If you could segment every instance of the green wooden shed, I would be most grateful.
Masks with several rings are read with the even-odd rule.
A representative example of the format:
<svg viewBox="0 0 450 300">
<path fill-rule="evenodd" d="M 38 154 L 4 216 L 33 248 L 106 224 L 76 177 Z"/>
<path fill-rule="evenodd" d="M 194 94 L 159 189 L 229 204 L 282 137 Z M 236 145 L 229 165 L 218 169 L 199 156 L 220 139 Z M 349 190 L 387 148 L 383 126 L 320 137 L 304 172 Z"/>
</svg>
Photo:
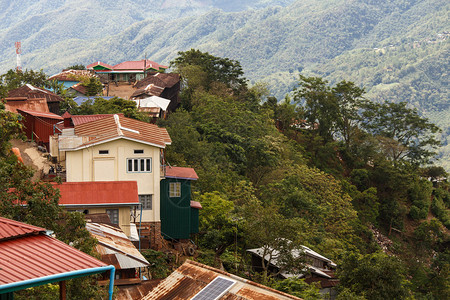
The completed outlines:
<svg viewBox="0 0 450 300">
<path fill-rule="evenodd" d="M 161 180 L 160 187 L 161 194 L 160 198 L 161 208 L 160 214 L 161 218 L 161 233 L 165 239 L 174 240 L 190 239 L 191 235 L 199 232 L 199 209 L 201 209 L 200 203 L 191 200 L 191 181 L 199 179 L 194 169 L 190 168 L 176 167 L 167 167 L 166 172 L 165 179 Z"/>
</svg>

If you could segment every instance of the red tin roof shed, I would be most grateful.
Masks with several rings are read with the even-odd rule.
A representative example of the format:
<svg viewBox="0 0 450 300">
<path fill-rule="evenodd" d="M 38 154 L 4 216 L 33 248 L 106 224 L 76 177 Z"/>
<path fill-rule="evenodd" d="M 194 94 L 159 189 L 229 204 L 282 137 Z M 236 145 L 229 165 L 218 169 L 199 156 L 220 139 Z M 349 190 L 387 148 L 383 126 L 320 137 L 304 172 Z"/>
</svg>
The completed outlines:
<svg viewBox="0 0 450 300">
<path fill-rule="evenodd" d="M 49 112 L 41 112 L 21 109 L 17 109 L 18 113 L 22 115 L 24 118 L 22 121 L 24 128 L 25 133 L 28 139 L 36 140 L 36 141 L 44 144 L 47 146 L 49 142 L 49 136 L 54 135 L 54 125 L 64 119 L 60 116 Z"/>
<path fill-rule="evenodd" d="M 196 180 L 199 178 L 193 168 L 180 167 L 176 167 L 170 166 L 166 168 L 166 173 L 165 177 L 170 178 L 175 178 L 191 180 Z"/>
<path fill-rule="evenodd" d="M 114 270 L 112 266 L 108 266 L 104 263 L 56 239 L 45 234 L 45 229 L 0 217 L 0 294 L 9 293 L 17 290 L 48 283 L 84 276 L 101 273 L 110 270 Z"/>
</svg>

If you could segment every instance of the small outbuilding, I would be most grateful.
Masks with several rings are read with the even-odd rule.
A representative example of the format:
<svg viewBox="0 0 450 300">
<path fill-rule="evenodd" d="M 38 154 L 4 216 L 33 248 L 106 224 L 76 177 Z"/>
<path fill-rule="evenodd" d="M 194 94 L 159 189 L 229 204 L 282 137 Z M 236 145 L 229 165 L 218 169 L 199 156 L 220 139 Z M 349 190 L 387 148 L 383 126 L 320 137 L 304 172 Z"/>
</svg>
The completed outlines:
<svg viewBox="0 0 450 300">
<path fill-rule="evenodd" d="M 60 116 L 50 112 L 43 112 L 21 109 L 17 109 L 17 111 L 22 117 L 22 121 L 21 121 L 24 126 L 24 131 L 28 139 L 34 141 L 39 144 L 43 144 L 49 151 L 49 144 L 50 136 L 54 135 L 55 131 L 55 127 L 57 123 L 63 121 L 63 118 Z"/>
<path fill-rule="evenodd" d="M 201 209 L 201 204 L 191 200 L 191 181 L 199 179 L 193 168 L 175 167 L 166 167 L 165 179 L 161 180 L 160 186 L 161 188 L 161 233 L 164 238 L 170 240 L 177 240 L 190 239 L 191 235 L 199 232 L 199 209 Z"/>
<path fill-rule="evenodd" d="M 16 291 L 49 283 L 54 283 L 59 282 L 60 286 L 60 299 L 65 299 L 65 281 L 70 279 L 102 273 L 110 271 L 109 299 L 112 299 L 115 268 L 52 237 L 46 234 L 46 230 L 43 228 L 0 217 L 0 299 L 13 299 L 13 293 Z"/>
</svg>

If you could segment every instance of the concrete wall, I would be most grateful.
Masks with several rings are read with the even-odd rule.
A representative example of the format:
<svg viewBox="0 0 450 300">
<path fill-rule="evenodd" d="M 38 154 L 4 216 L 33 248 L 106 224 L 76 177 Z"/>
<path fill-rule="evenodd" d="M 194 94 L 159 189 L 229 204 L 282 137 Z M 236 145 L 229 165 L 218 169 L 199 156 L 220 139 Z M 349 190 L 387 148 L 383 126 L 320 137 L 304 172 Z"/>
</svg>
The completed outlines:
<svg viewBox="0 0 450 300">
<path fill-rule="evenodd" d="M 153 195 L 153 205 L 152 209 L 144 210 L 142 220 L 146 222 L 151 222 L 160 221 L 160 181 L 161 177 L 160 170 L 160 148 L 155 147 L 136 142 L 122 139 L 110 142 L 75 151 L 66 151 L 66 158 L 67 182 L 94 181 L 137 181 L 139 195 L 148 194 Z M 127 172 L 127 158 L 152 158 L 152 171 L 135 173 Z M 99 154 L 99 150 L 108 150 L 109 154 Z M 135 154 L 133 150 L 144 150 L 142 154 Z"/>
<path fill-rule="evenodd" d="M 107 208 L 108 209 L 118 209 L 119 217 L 119 224 L 118 224 L 120 227 L 128 237 L 131 235 L 130 228 L 131 212 L 131 208 L 128 206 L 124 206 L 98 207 L 86 206 L 82 207 L 80 206 L 75 208 L 73 207 L 65 207 L 63 208 L 69 211 L 74 210 L 76 210 L 82 212 L 85 210 L 88 210 L 88 213 L 91 214 L 106 213 Z"/>
</svg>

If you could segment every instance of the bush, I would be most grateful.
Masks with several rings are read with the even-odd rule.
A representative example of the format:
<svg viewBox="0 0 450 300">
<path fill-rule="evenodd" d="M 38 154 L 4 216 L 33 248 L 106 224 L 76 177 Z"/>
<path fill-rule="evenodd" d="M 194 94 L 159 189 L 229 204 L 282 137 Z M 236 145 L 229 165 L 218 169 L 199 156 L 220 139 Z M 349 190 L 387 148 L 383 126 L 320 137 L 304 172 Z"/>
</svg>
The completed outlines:
<svg viewBox="0 0 450 300">
<path fill-rule="evenodd" d="M 319 284 L 312 284 L 310 285 L 305 282 L 304 279 L 300 279 L 293 277 L 284 280 L 276 281 L 272 284 L 272 288 L 273 288 L 291 295 L 310 300 L 317 300 L 322 299 L 321 295 L 319 291 Z"/>
<path fill-rule="evenodd" d="M 173 255 L 168 254 L 163 252 L 156 251 L 151 249 L 143 250 L 142 254 L 150 264 L 150 267 L 149 267 L 152 279 L 157 279 L 166 278 L 172 271 L 172 267 Z"/>
<path fill-rule="evenodd" d="M 432 202 L 431 209 L 432 213 L 440 220 L 447 229 L 450 229 L 450 217 L 449 212 L 445 205 L 443 200 L 438 197 L 435 197 Z"/>
<path fill-rule="evenodd" d="M 424 180 L 420 181 L 414 182 L 412 186 L 408 191 L 409 200 L 413 203 L 410 209 L 410 216 L 415 220 L 425 219 L 428 214 L 432 192 L 432 184 L 427 181 Z"/>
</svg>

